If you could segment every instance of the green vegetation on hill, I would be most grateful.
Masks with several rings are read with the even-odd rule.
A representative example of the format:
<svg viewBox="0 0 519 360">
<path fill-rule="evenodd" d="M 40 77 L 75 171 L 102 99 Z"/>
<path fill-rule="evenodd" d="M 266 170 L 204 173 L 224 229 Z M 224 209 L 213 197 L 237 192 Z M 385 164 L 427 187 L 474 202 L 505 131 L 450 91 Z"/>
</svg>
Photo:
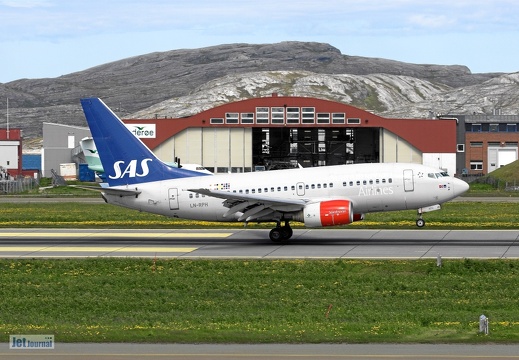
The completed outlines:
<svg viewBox="0 0 519 360">
<path fill-rule="evenodd" d="M 482 191 L 490 192 L 494 189 L 497 193 L 498 196 L 500 191 L 506 191 L 508 196 L 515 192 L 519 194 L 516 187 L 519 187 L 519 159 L 507 165 L 495 170 L 488 174 L 477 179 L 471 183 L 471 191 L 469 192 Z"/>
</svg>

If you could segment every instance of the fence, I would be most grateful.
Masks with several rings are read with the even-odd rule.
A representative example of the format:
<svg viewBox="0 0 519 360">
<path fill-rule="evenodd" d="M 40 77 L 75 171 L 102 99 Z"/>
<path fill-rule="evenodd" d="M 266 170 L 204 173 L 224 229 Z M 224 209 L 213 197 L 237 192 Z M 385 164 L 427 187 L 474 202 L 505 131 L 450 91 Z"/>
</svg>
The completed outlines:
<svg viewBox="0 0 519 360">
<path fill-rule="evenodd" d="M 13 180 L 0 180 L 0 194 L 9 194 L 20 193 L 26 191 L 31 190 L 39 186 L 38 180 L 33 178 L 21 178 Z"/>
<path fill-rule="evenodd" d="M 492 187 L 496 189 L 500 189 L 506 191 L 519 191 L 519 179 L 508 181 L 497 179 L 491 176 L 484 176 L 486 177 L 481 177 L 474 180 L 473 182 L 475 183 L 488 184 L 492 186 Z"/>
</svg>

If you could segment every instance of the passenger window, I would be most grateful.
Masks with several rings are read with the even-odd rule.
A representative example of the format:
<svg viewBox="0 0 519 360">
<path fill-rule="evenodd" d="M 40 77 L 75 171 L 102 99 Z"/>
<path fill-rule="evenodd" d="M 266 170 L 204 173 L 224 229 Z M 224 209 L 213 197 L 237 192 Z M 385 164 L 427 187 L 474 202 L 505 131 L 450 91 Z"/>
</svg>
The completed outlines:
<svg viewBox="0 0 519 360">
<path fill-rule="evenodd" d="M 321 188 L 321 184 L 317 184 L 317 188 L 320 189 Z"/>
<path fill-rule="evenodd" d="M 258 193 L 261 193 L 261 188 L 258 188 Z"/>
<path fill-rule="evenodd" d="M 343 183 L 343 186 L 346 186 L 347 184 L 345 180 Z"/>
<path fill-rule="evenodd" d="M 329 183 L 329 187 L 332 188 L 333 188 L 333 183 Z"/>
<path fill-rule="evenodd" d="M 255 194 L 253 193 L 255 193 L 255 189 L 251 189 L 251 193 Z"/>
<path fill-rule="evenodd" d="M 376 184 L 379 184 L 379 179 L 376 179 Z"/>
<path fill-rule="evenodd" d="M 271 187 L 271 192 L 274 192 L 275 190 L 275 188 L 273 187 Z"/>
<path fill-rule="evenodd" d="M 369 184 L 373 185 L 371 184 L 373 184 L 373 180 L 370 179 L 369 182 Z"/>
<path fill-rule="evenodd" d="M 327 188 L 327 184 L 325 182 L 323 185 L 323 188 Z"/>
<path fill-rule="evenodd" d="M 363 185 L 367 185 L 367 181 L 365 180 L 363 180 Z"/>
<path fill-rule="evenodd" d="M 189 195 L 189 198 L 193 198 L 193 194 L 191 192 Z"/>
<path fill-rule="evenodd" d="M 361 184 L 359 180 L 356 181 L 357 186 L 359 186 Z"/>
<path fill-rule="evenodd" d="M 286 186 L 284 186 L 284 191 L 288 191 L 288 187 Z"/>
<path fill-rule="evenodd" d="M 197 198 L 199 198 L 199 194 L 197 192 L 195 196 Z"/>
<path fill-rule="evenodd" d="M 295 186 L 293 184 L 291 187 L 291 190 L 295 190 Z"/>
<path fill-rule="evenodd" d="M 392 178 L 389 178 L 388 181 L 388 183 L 392 183 Z"/>
<path fill-rule="evenodd" d="M 311 184 L 311 188 L 314 189 L 315 189 L 315 184 Z"/>
<path fill-rule="evenodd" d="M 281 191 L 281 187 L 277 187 L 277 191 Z"/>
<path fill-rule="evenodd" d="M 249 189 L 246 189 L 245 192 L 247 194 L 249 194 Z"/>
<path fill-rule="evenodd" d="M 382 179 L 382 183 L 385 184 L 386 183 L 386 179 Z"/>
</svg>

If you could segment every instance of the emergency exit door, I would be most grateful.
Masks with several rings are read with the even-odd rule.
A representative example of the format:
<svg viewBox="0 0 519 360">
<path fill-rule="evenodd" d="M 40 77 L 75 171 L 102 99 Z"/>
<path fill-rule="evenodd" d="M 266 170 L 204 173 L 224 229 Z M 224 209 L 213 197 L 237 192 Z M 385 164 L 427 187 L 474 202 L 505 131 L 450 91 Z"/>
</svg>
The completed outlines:
<svg viewBox="0 0 519 360">
<path fill-rule="evenodd" d="M 170 210 L 177 210 L 179 209 L 178 196 L 178 189 L 176 188 L 172 188 L 170 189 L 169 190 L 169 202 Z"/>
</svg>

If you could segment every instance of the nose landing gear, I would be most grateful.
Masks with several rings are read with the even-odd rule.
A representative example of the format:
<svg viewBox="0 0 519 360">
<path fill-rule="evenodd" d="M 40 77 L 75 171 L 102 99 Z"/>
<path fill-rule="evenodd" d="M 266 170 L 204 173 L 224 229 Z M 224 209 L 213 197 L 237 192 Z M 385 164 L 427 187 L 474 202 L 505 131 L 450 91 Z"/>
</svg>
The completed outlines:
<svg viewBox="0 0 519 360">
<path fill-rule="evenodd" d="M 425 226 L 425 221 L 420 215 L 420 218 L 416 220 L 416 225 L 420 228 L 421 228 Z"/>
</svg>

